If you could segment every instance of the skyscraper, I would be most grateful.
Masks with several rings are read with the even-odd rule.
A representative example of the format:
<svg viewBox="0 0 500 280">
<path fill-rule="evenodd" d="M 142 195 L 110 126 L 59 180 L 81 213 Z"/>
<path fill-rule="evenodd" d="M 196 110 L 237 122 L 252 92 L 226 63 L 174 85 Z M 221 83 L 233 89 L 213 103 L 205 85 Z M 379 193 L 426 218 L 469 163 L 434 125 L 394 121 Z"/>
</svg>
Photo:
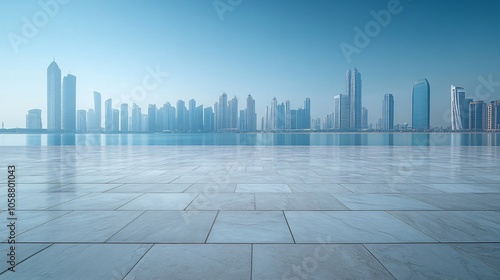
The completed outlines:
<svg viewBox="0 0 500 280">
<path fill-rule="evenodd" d="M 142 131 L 142 116 L 141 109 L 137 104 L 133 103 L 132 110 L 132 131 L 134 132 L 138 132 Z"/>
<path fill-rule="evenodd" d="M 219 97 L 218 107 L 217 105 L 216 115 L 217 129 L 218 131 L 227 129 L 228 120 L 227 111 L 227 95 L 228 94 L 224 93 Z"/>
<path fill-rule="evenodd" d="M 157 109 L 155 104 L 149 104 L 148 109 L 148 132 L 155 132 L 156 130 L 157 124 L 156 126 L 157 120 Z"/>
<path fill-rule="evenodd" d="M 76 129 L 76 77 L 70 74 L 69 74 L 63 78 L 62 103 L 62 129 L 66 131 L 70 131 L 74 132 Z"/>
<path fill-rule="evenodd" d="M 334 97 L 334 129 L 341 130 L 345 130 L 350 128 L 350 108 L 349 97 L 346 95 L 338 95 Z"/>
<path fill-rule="evenodd" d="M 177 119 L 177 130 L 180 132 L 185 132 L 187 129 L 185 125 L 186 121 L 186 111 L 185 102 L 182 100 L 178 100 L 176 105 Z"/>
<path fill-rule="evenodd" d="M 368 127 L 368 112 L 367 108 L 363 107 L 362 106 L 361 120 L 362 120 L 361 124 L 361 128 L 363 129 L 367 129 Z"/>
<path fill-rule="evenodd" d="M 285 130 L 290 130 L 291 128 L 291 111 L 290 102 L 291 101 L 287 100 L 285 102 Z"/>
<path fill-rule="evenodd" d="M 26 128 L 29 129 L 42 129 L 41 109 L 32 109 L 30 110 L 29 110 L 26 116 Z"/>
<path fill-rule="evenodd" d="M 213 131 L 214 129 L 214 113 L 212 107 L 208 107 L 204 109 L 204 131 L 209 132 Z"/>
<path fill-rule="evenodd" d="M 112 104 L 112 100 L 111 98 L 105 101 L 105 125 L 104 130 L 105 132 L 109 132 L 113 131 L 113 113 Z"/>
<path fill-rule="evenodd" d="M 203 130 L 203 105 L 200 105 L 195 108 L 195 112 L 194 117 L 195 118 L 194 125 L 194 130 L 195 132 L 199 132 Z"/>
<path fill-rule="evenodd" d="M 469 122 L 470 120 L 469 126 L 470 130 L 479 131 L 481 131 L 487 128 L 487 109 L 485 105 L 484 101 L 474 101 L 470 103 L 469 114 Z"/>
<path fill-rule="evenodd" d="M 453 131 L 459 131 L 463 130 L 464 111 L 465 95 L 465 90 L 464 88 L 451 85 L 451 126 Z"/>
<path fill-rule="evenodd" d="M 87 131 L 92 131 L 95 124 L 95 113 L 94 109 L 89 109 L 87 113 L 87 123 L 86 121 L 87 127 Z"/>
<path fill-rule="evenodd" d="M 470 116 L 469 112 L 470 104 L 474 100 L 472 99 L 465 98 L 464 101 L 463 107 L 463 111 L 462 126 L 463 130 L 468 130 L 470 129 L 469 124 L 470 126 L 470 122 L 469 118 Z"/>
<path fill-rule="evenodd" d="M 488 104 L 487 113 L 487 123 L 488 121 L 487 129 L 491 131 L 495 131 L 500 130 L 500 100 L 496 100 L 498 101 L 493 101 Z"/>
<path fill-rule="evenodd" d="M 126 103 L 122 103 L 121 106 L 121 132 L 128 132 L 129 123 L 128 122 L 129 117 L 128 114 L 128 104 Z"/>
<path fill-rule="evenodd" d="M 119 119 L 120 113 L 118 109 L 113 109 L 112 112 L 112 131 L 115 132 L 119 132 L 119 123 L 120 125 Z"/>
<path fill-rule="evenodd" d="M 190 133 L 195 131 L 195 114 L 196 102 L 194 99 L 190 99 L 192 100 L 189 100 L 189 121 L 188 119 L 189 127 L 188 125 Z"/>
<path fill-rule="evenodd" d="M 310 98 L 306 98 L 304 102 L 304 109 L 303 124 L 302 128 L 306 129 L 310 129 L 311 127 L 311 113 Z"/>
<path fill-rule="evenodd" d="M 56 62 L 54 61 L 47 67 L 47 130 L 61 130 L 61 71 Z"/>
<path fill-rule="evenodd" d="M 102 122 L 102 117 L 101 104 L 102 106 L 101 99 L 101 95 L 99 92 L 95 92 L 94 90 L 94 107 L 95 119 L 93 124 L 92 122 L 92 130 L 100 131 L 101 130 Z"/>
<path fill-rule="evenodd" d="M 412 128 L 415 130 L 428 130 L 430 127 L 430 86 L 427 79 L 421 79 L 416 81 L 413 87 L 412 96 Z"/>
<path fill-rule="evenodd" d="M 346 74 L 346 94 L 349 96 L 350 110 L 349 114 L 350 118 L 350 129 L 361 129 L 361 121 L 362 99 L 362 84 L 361 75 L 355 67 L 353 70 L 348 70 Z"/>
<path fill-rule="evenodd" d="M 385 94 L 384 97 L 382 109 L 382 130 L 393 130 L 394 126 L 394 99 L 392 94 Z"/>
<path fill-rule="evenodd" d="M 238 109 L 238 100 L 235 95 L 231 100 L 228 101 L 228 121 L 227 128 L 228 128 L 232 130 L 237 130 L 239 126 L 238 117 L 239 112 Z"/>
<path fill-rule="evenodd" d="M 85 133 L 87 130 L 87 115 L 85 110 L 78 110 L 77 113 L 77 126 L 76 128 L 78 132 Z"/>
<path fill-rule="evenodd" d="M 257 127 L 257 119 L 255 107 L 255 101 L 250 94 L 247 96 L 246 103 L 246 130 L 249 131 L 256 131 Z"/>
</svg>

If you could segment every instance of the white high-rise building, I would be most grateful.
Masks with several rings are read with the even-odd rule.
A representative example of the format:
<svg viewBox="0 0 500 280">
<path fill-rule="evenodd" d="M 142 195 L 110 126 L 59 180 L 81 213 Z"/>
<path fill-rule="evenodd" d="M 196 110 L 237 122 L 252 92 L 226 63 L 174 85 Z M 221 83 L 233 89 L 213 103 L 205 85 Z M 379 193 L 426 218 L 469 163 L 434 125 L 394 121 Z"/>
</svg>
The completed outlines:
<svg viewBox="0 0 500 280">
<path fill-rule="evenodd" d="M 453 131 L 459 131 L 463 130 L 463 122 L 465 111 L 464 107 L 465 95 L 465 89 L 461 87 L 458 87 L 454 85 L 451 85 L 451 127 Z"/>
</svg>

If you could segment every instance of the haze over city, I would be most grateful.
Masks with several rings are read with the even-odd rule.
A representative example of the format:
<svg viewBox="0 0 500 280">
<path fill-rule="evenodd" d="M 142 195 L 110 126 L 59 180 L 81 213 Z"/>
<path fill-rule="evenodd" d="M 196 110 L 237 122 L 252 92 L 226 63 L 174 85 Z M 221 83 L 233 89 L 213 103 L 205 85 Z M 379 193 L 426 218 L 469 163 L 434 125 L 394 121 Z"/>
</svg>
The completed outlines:
<svg viewBox="0 0 500 280">
<path fill-rule="evenodd" d="M 124 5 L 94 1 L 46 1 L 1 1 L 0 10 L 10 12 L 1 16 L 3 38 L 0 42 L 3 57 L 0 120 L 8 127 L 24 127 L 26 111 L 35 108 L 42 109 L 44 128 L 46 123 L 47 89 L 46 68 L 55 57 L 64 77 L 69 73 L 76 76 L 77 110 L 93 108 L 93 91 L 101 92 L 104 100 L 111 98 L 118 100 L 130 95 L 152 70 L 168 74 L 140 100 L 129 100 L 146 109 L 149 104 L 161 105 L 168 101 L 173 104 L 179 99 L 186 101 L 193 99 L 207 107 L 212 105 L 224 91 L 230 97 L 237 96 L 241 105 L 248 94 L 254 96 L 258 121 L 261 117 L 274 96 L 280 102 L 289 100 L 293 108 L 301 107 L 308 96 L 311 100 L 311 118 L 322 118 L 333 111 L 335 95 L 346 93 L 345 72 L 355 66 L 362 74 L 362 105 L 369 110 L 368 123 L 376 123 L 381 114 L 384 95 L 390 93 L 394 95 L 395 123 L 411 123 L 411 92 L 415 81 L 424 78 L 429 81 L 431 89 L 431 126 L 449 126 L 450 84 L 465 88 L 467 97 L 487 101 L 500 99 L 499 37 L 494 35 L 500 24 L 496 18 L 500 9 L 499 1 L 485 1 L 447 4 L 428 1 L 317 1 L 313 3 L 300 1 L 212 1 L 201 3 L 181 1 L 150 1 L 143 3 L 131 1 Z M 360 45 L 359 32 L 368 39 Z"/>
</svg>

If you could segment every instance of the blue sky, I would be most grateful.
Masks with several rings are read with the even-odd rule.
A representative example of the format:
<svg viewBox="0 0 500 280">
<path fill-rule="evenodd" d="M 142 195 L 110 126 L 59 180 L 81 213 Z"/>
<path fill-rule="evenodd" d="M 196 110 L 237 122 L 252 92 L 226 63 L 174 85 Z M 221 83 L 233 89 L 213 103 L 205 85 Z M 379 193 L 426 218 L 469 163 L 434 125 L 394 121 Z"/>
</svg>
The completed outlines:
<svg viewBox="0 0 500 280">
<path fill-rule="evenodd" d="M 500 1 L 490 0 L 470 1 L 388 0 L 362 1 L 352 0 L 318 1 L 290 0 L 286 1 L 246 0 L 194 1 L 178 0 L 156 1 L 108 1 L 56 0 L 26 1 L 1 0 L 0 5 L 0 51 L 1 55 L 0 116 L 6 127 L 24 127 L 27 109 L 42 108 L 44 127 L 46 119 L 46 69 L 54 57 L 64 75 L 71 73 L 77 77 L 77 109 L 93 108 L 93 91 L 100 91 L 104 100 L 108 98 L 138 103 L 145 111 L 148 104 L 160 104 L 193 98 L 205 106 L 211 106 L 223 92 L 239 97 L 241 109 L 248 93 L 254 97 L 259 118 L 274 96 L 280 102 L 289 99 L 293 108 L 301 106 L 305 97 L 311 97 L 312 117 L 321 117 L 333 111 L 333 96 L 345 93 L 345 72 L 355 66 L 363 76 L 363 106 L 369 109 L 369 122 L 375 122 L 380 117 L 383 95 L 392 92 L 395 100 L 395 123 L 411 122 L 411 92 L 414 80 L 427 77 L 431 86 L 431 126 L 447 126 L 451 84 L 466 87 L 468 97 L 487 101 L 500 99 L 500 47 Z M 396 5 L 399 12 L 391 15 L 390 21 L 378 30 L 373 29 L 370 41 L 347 59 L 339 46 L 343 43 L 355 46 L 355 27 L 365 30 L 374 20 L 372 13 L 388 9 L 388 5 Z M 149 68 L 168 74 L 150 87 L 146 95 L 132 94 L 148 75 Z M 36 31 L 24 36 L 25 19 L 36 26 Z M 55 13 L 49 14 L 44 11 L 43 3 L 56 4 Z M 220 17 L 213 3 L 231 8 Z M 494 85 L 480 88 L 485 80 L 492 80 Z"/>
</svg>

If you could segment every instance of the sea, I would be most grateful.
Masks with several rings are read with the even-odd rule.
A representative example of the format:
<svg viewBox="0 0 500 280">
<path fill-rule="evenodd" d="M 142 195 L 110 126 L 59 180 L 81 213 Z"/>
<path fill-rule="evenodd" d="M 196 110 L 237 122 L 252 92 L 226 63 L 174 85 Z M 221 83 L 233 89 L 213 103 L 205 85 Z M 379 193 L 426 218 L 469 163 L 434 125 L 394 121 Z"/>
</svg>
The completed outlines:
<svg viewBox="0 0 500 280">
<path fill-rule="evenodd" d="M 171 146 L 196 145 L 224 146 L 228 145 L 251 146 L 500 146 L 500 133 L 366 133 L 361 133 L 168 133 L 146 134 L 14 134 L 0 133 L 0 146 Z"/>
</svg>

